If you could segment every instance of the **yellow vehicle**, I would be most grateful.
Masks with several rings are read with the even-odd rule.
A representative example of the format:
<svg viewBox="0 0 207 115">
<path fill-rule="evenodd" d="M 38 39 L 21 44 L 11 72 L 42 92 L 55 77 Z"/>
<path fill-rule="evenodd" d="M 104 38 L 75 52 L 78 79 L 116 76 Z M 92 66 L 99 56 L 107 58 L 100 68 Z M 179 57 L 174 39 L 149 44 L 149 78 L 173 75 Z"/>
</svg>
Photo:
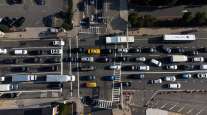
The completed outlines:
<svg viewBox="0 0 207 115">
<path fill-rule="evenodd" d="M 99 48 L 89 48 L 87 51 L 88 54 L 93 55 L 99 55 L 101 53 L 101 49 Z"/>
<path fill-rule="evenodd" d="M 87 82 L 86 85 L 87 88 L 93 88 L 97 87 L 96 82 Z"/>
</svg>

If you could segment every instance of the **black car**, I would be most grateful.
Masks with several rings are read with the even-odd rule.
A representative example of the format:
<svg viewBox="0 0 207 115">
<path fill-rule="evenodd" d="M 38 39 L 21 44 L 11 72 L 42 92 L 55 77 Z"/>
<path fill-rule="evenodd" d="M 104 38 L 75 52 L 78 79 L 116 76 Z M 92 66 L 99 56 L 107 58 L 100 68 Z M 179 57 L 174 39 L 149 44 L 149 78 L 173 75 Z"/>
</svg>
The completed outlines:
<svg viewBox="0 0 207 115">
<path fill-rule="evenodd" d="M 24 59 L 24 61 L 22 62 L 27 63 L 41 63 L 42 61 L 42 59 L 37 57 L 33 58 L 28 58 Z"/>
<path fill-rule="evenodd" d="M 60 68 L 59 67 L 55 65 L 56 66 L 50 66 L 42 67 L 37 70 L 42 71 L 48 71 L 53 72 L 51 71 L 56 71 Z"/>
<path fill-rule="evenodd" d="M 42 55 L 43 53 L 43 51 L 41 50 L 32 50 L 34 51 L 29 51 L 29 54 L 32 55 Z"/>
<path fill-rule="evenodd" d="M 60 58 L 49 58 L 45 60 L 45 63 L 60 63 Z"/>
<path fill-rule="evenodd" d="M 130 48 L 128 52 L 131 53 L 141 53 L 141 48 Z"/>
<path fill-rule="evenodd" d="M 122 70 L 127 71 L 133 71 L 137 69 L 135 65 L 128 65 L 123 67 L 122 66 Z"/>
<path fill-rule="evenodd" d="M 172 53 L 185 53 L 185 49 L 180 47 L 176 47 L 178 48 L 172 48 Z"/>
<path fill-rule="evenodd" d="M 4 59 L 6 60 L 2 60 L 1 63 L 6 64 L 16 64 L 17 62 L 17 60 L 15 59 Z"/>
<path fill-rule="evenodd" d="M 207 48 L 205 47 L 201 47 L 203 48 L 198 48 L 197 51 L 201 53 L 206 53 L 207 52 Z"/>
<path fill-rule="evenodd" d="M 45 5 L 45 0 L 35 0 L 36 4 L 39 5 Z"/>
<path fill-rule="evenodd" d="M 198 55 L 200 53 L 196 50 L 194 50 L 186 52 L 187 55 Z"/>
<path fill-rule="evenodd" d="M 23 17 L 21 17 L 17 19 L 13 24 L 13 26 L 18 27 L 23 26 L 21 25 L 25 22 L 25 18 Z"/>
<path fill-rule="evenodd" d="M 70 57 L 68 58 L 64 58 L 63 61 L 66 62 L 80 62 L 80 59 L 75 57 Z"/>
<path fill-rule="evenodd" d="M 12 27 L 11 24 L 13 23 L 12 19 L 11 19 L 8 17 L 4 17 L 1 22 L 1 24 L 8 25 L 6 26 Z"/>
<path fill-rule="evenodd" d="M 30 70 L 30 68 L 28 67 L 12 67 L 11 70 L 13 72 L 29 72 Z"/>
<path fill-rule="evenodd" d="M 143 48 L 143 52 L 146 53 L 157 53 L 157 49 L 153 47 L 149 48 Z"/>
<path fill-rule="evenodd" d="M 117 57 L 116 56 L 115 61 L 120 62 L 125 62 L 129 59 L 126 57 Z"/>
<path fill-rule="evenodd" d="M 180 65 L 180 68 L 183 70 L 191 70 L 195 69 L 195 66 L 193 65 Z"/>
<path fill-rule="evenodd" d="M 85 76 L 81 76 L 80 79 L 80 80 L 87 81 L 95 80 L 96 77 L 93 75 L 89 75 Z"/>
<path fill-rule="evenodd" d="M 107 57 L 103 57 L 105 56 L 101 57 L 100 57 L 96 59 L 96 62 L 100 62 L 104 63 L 112 61 L 111 60 L 111 58 Z"/>
<path fill-rule="evenodd" d="M 74 53 L 85 53 L 85 49 L 83 48 L 73 48 L 72 50 L 71 48 L 71 52 Z M 69 50 L 68 48 L 68 53 L 70 53 L 70 48 Z"/>
<path fill-rule="evenodd" d="M 79 67 L 79 70 L 82 71 L 94 71 L 96 69 L 95 66 L 90 65 L 87 65 Z"/>
<path fill-rule="evenodd" d="M 2 95 L 1 94 L 1 98 L 13 98 L 17 97 L 17 93 L 6 93 Z"/>
<path fill-rule="evenodd" d="M 161 49 L 164 53 L 168 53 L 168 54 L 172 53 L 172 49 L 168 47 L 162 46 L 160 47 Z"/>
<path fill-rule="evenodd" d="M 50 83 L 46 86 L 49 88 L 54 89 L 58 89 L 63 88 L 63 84 L 62 83 L 58 83 L 54 82 L 55 83 Z"/>
<path fill-rule="evenodd" d="M 132 79 L 143 79 L 144 78 L 144 74 L 133 74 L 128 76 L 127 77 L 127 78 Z"/>
<path fill-rule="evenodd" d="M 112 49 L 101 49 L 101 54 L 112 54 Z"/>
<path fill-rule="evenodd" d="M 7 0 L 7 3 L 11 5 L 16 4 L 22 4 L 22 0 Z"/>
<path fill-rule="evenodd" d="M 131 82 L 118 82 L 120 83 L 115 83 L 114 86 L 117 87 L 121 87 L 121 83 L 123 88 L 131 87 Z"/>
</svg>

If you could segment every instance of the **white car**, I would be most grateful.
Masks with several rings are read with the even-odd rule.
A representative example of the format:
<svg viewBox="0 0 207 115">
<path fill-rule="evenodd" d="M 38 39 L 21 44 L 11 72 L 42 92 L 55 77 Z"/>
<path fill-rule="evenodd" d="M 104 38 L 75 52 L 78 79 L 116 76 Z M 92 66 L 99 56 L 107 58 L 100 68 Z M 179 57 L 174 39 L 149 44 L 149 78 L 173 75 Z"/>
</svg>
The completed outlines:
<svg viewBox="0 0 207 115">
<path fill-rule="evenodd" d="M 137 69 L 140 70 L 145 71 L 150 70 L 150 67 L 148 66 L 142 65 L 144 66 L 137 66 Z"/>
<path fill-rule="evenodd" d="M 162 83 L 162 79 L 157 79 L 155 80 L 150 80 L 150 83 L 153 84 L 161 84 Z"/>
<path fill-rule="evenodd" d="M 65 44 L 65 42 L 61 40 L 62 41 L 54 41 L 52 42 L 54 46 L 64 46 Z"/>
<path fill-rule="evenodd" d="M 167 64 L 166 69 L 173 70 L 177 70 L 178 66 L 177 68 L 177 65 L 168 65 Z"/>
<path fill-rule="evenodd" d="M 146 60 L 146 58 L 144 57 L 136 57 L 135 60 L 141 62 L 145 62 Z"/>
<path fill-rule="evenodd" d="M 156 66 L 161 67 L 162 65 L 162 63 L 160 61 L 153 59 L 152 58 L 150 62 Z"/>
<path fill-rule="evenodd" d="M 14 54 L 19 55 L 25 55 L 29 52 L 26 50 L 22 49 L 18 49 L 14 51 Z"/>
<path fill-rule="evenodd" d="M 193 60 L 193 62 L 204 62 L 204 57 L 194 57 Z"/>
<path fill-rule="evenodd" d="M 170 83 L 172 84 L 168 84 L 168 88 L 173 89 L 177 89 L 181 88 L 181 84 L 179 83 Z"/>
<path fill-rule="evenodd" d="M 121 65 L 111 65 L 110 64 L 109 69 L 114 70 L 120 70 L 121 69 Z"/>
<path fill-rule="evenodd" d="M 61 49 L 52 49 L 51 48 L 50 53 L 56 55 L 64 53 L 63 52 L 63 50 Z"/>
<path fill-rule="evenodd" d="M 83 62 L 94 62 L 94 57 L 82 57 L 81 60 Z"/>
<path fill-rule="evenodd" d="M 119 53 L 128 53 L 128 49 L 126 48 L 118 48 L 117 51 Z"/>
<path fill-rule="evenodd" d="M 1 49 L 0 47 L 0 54 L 7 54 L 7 49 Z"/>
<path fill-rule="evenodd" d="M 207 73 L 198 73 L 197 76 L 197 78 L 207 78 Z"/>
<path fill-rule="evenodd" d="M 3 82 L 1 81 L 5 81 L 5 77 L 0 77 L 0 81 Z"/>
<path fill-rule="evenodd" d="M 165 76 L 164 79 L 166 81 L 176 81 L 176 77 L 174 76 Z"/>
</svg>

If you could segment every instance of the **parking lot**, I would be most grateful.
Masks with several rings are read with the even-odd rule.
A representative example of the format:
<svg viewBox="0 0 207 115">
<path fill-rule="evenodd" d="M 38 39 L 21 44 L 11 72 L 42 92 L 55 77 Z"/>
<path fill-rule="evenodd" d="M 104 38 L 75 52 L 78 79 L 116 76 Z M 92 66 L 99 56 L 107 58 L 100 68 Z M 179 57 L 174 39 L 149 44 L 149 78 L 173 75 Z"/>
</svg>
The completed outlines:
<svg viewBox="0 0 207 115">
<path fill-rule="evenodd" d="M 40 27 L 44 26 L 43 22 L 43 18 L 50 15 L 54 15 L 56 13 L 60 11 L 64 11 L 65 10 L 64 3 L 65 5 L 64 0 L 46 0 L 46 1 L 45 5 L 38 5 L 33 1 L 35 0 L 23 0 L 23 3 L 21 4 L 17 4 L 11 5 L 7 4 L 6 0 L 1 0 L 0 3 L 0 13 L 1 17 L 12 17 L 10 18 L 17 17 L 21 17 L 21 16 L 26 18 L 24 25 L 26 27 Z"/>
</svg>

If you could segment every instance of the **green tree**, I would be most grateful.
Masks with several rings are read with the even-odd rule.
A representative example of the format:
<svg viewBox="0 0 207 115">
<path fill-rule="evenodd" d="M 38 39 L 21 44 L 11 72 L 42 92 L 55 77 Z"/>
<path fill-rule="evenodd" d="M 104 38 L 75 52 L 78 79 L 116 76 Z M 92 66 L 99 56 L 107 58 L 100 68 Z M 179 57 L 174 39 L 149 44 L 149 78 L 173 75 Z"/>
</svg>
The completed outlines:
<svg viewBox="0 0 207 115">
<path fill-rule="evenodd" d="M 145 27 L 150 27 L 154 26 L 155 22 L 156 22 L 156 18 L 155 18 L 150 15 L 144 15 L 143 18 L 144 22 L 143 22 Z"/>
<path fill-rule="evenodd" d="M 187 12 L 185 13 L 184 13 L 181 19 L 181 20 L 183 24 L 183 25 L 187 25 L 191 23 L 193 19 L 192 13 L 191 12 Z"/>
<path fill-rule="evenodd" d="M 5 25 L 1 24 L 0 25 L 0 31 L 5 32 L 9 32 L 9 27 Z"/>
<path fill-rule="evenodd" d="M 132 26 L 132 27 L 136 27 L 138 23 L 139 17 L 140 16 L 136 13 L 131 13 L 128 18 L 129 22 Z"/>
<path fill-rule="evenodd" d="M 194 24 L 199 26 L 205 24 L 206 20 L 206 13 L 204 12 L 197 12 L 195 15 L 194 19 L 193 17 L 193 22 Z"/>
</svg>

